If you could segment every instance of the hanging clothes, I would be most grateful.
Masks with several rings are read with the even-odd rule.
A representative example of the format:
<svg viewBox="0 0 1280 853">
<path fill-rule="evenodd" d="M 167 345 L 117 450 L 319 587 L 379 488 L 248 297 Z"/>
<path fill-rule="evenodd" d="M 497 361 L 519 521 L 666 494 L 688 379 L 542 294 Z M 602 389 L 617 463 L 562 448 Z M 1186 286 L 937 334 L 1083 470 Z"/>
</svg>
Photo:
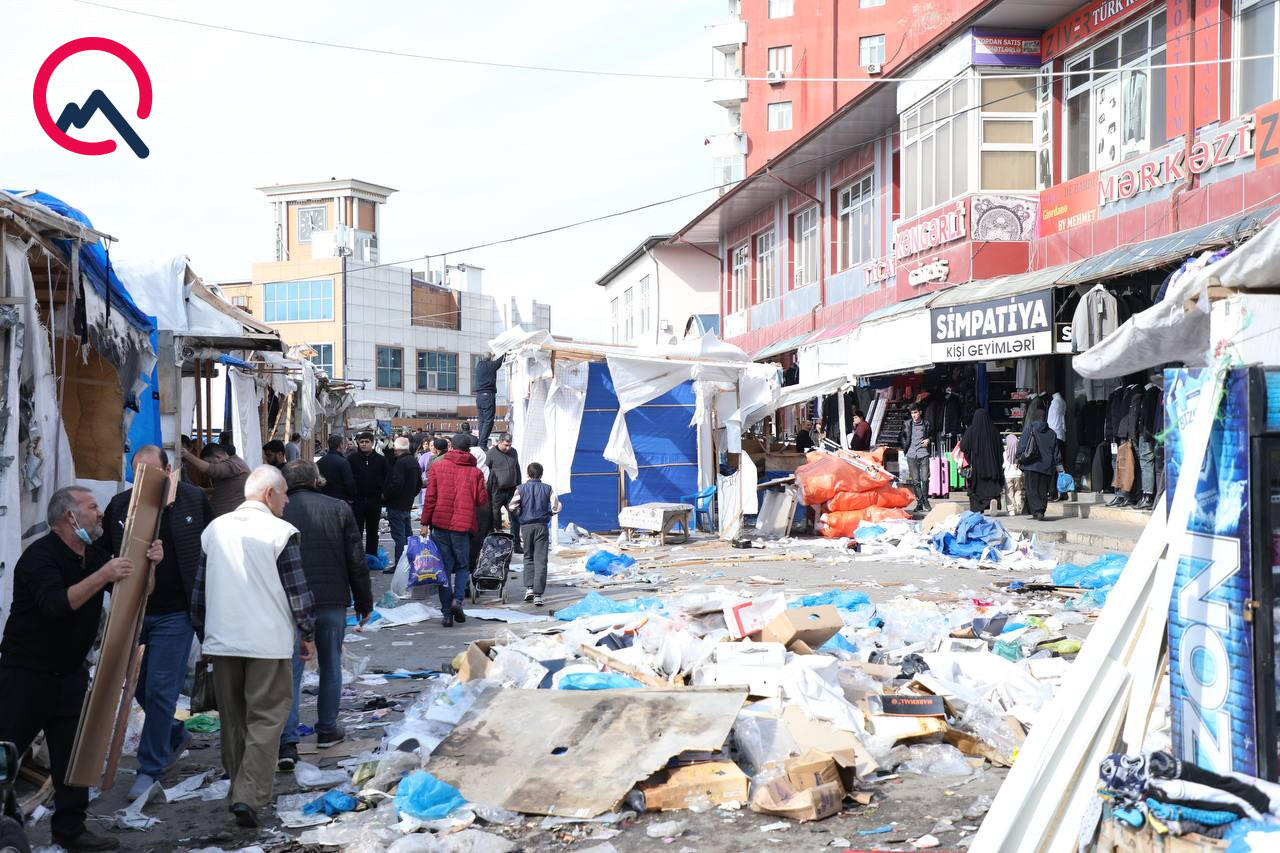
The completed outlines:
<svg viewBox="0 0 1280 853">
<path fill-rule="evenodd" d="M 1017 388 L 1034 391 L 1039 391 L 1038 375 L 1035 360 L 1027 358 L 1015 360 L 1015 383 Z"/>
<path fill-rule="evenodd" d="M 1096 345 L 1112 333 L 1130 317 L 1129 308 L 1103 285 L 1099 284 L 1081 298 L 1073 315 L 1072 324 L 1072 344 L 1074 352 L 1081 353 Z"/>
</svg>

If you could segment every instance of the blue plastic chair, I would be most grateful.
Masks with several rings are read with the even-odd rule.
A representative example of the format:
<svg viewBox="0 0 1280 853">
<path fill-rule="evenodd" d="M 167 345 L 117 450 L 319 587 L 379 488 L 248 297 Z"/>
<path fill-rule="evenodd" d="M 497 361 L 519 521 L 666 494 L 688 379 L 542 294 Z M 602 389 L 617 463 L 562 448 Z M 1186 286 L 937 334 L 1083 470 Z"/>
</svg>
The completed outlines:
<svg viewBox="0 0 1280 853">
<path fill-rule="evenodd" d="M 713 485 L 705 488 L 696 494 L 692 495 L 685 495 L 680 497 L 680 502 L 694 504 L 695 527 L 700 530 L 712 531 L 711 513 L 712 503 L 718 487 Z M 706 529 L 701 526 L 701 519 L 705 514 L 706 520 Z"/>
</svg>

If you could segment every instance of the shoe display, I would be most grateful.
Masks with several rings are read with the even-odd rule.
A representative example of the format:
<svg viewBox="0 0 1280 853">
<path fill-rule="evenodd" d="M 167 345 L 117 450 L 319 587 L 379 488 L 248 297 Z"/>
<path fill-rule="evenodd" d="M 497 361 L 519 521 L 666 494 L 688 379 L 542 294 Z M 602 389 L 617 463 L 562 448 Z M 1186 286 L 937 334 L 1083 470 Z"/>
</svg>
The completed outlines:
<svg viewBox="0 0 1280 853">
<path fill-rule="evenodd" d="M 460 624 L 465 623 L 466 619 L 461 603 L 455 601 L 452 606 L 452 614 L 453 620 Z"/>
<path fill-rule="evenodd" d="M 324 749 L 338 744 L 344 741 L 346 736 L 345 731 L 340 725 L 331 730 L 324 731 L 316 729 L 316 742 L 317 748 Z"/>
<path fill-rule="evenodd" d="M 237 825 L 244 828 L 256 828 L 261 825 L 258 817 L 253 808 L 244 803 L 234 803 L 231 809 Z"/>
<path fill-rule="evenodd" d="M 114 850 L 120 848 L 120 842 L 114 837 L 96 834 L 86 829 L 74 837 L 61 836 L 56 833 L 52 835 L 52 841 L 71 853 L 78 853 L 82 851 L 99 851 Z"/>
<path fill-rule="evenodd" d="M 298 749 L 296 743 L 289 743 L 280 745 L 278 755 L 277 772 L 288 773 L 293 771 L 299 759 Z"/>
</svg>

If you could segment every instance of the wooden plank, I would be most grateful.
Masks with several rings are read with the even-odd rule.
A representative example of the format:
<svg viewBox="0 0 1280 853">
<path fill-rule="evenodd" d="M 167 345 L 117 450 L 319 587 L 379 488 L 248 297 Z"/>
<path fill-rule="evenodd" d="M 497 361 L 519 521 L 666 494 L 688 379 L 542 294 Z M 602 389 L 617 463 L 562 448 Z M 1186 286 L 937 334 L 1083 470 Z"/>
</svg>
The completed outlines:
<svg viewBox="0 0 1280 853">
<path fill-rule="evenodd" d="M 665 689 L 683 689 L 683 684 L 670 683 L 658 676 L 644 671 L 620 660 L 597 647 L 583 645 L 580 649 L 583 654 L 614 672 L 626 675 L 647 686 Z"/>
<path fill-rule="evenodd" d="M 132 691 L 126 685 L 137 635 L 149 589 L 151 572 L 146 552 L 157 537 L 161 514 L 169 486 L 169 480 L 161 468 L 139 465 L 135 469 L 134 484 L 125 523 L 122 554 L 132 560 L 135 568 L 131 575 L 113 586 L 111 606 L 103 636 L 98 664 L 85 698 L 66 778 L 69 784 L 87 787 L 103 787 L 104 773 L 110 742 L 121 705 L 132 701 Z"/>
</svg>

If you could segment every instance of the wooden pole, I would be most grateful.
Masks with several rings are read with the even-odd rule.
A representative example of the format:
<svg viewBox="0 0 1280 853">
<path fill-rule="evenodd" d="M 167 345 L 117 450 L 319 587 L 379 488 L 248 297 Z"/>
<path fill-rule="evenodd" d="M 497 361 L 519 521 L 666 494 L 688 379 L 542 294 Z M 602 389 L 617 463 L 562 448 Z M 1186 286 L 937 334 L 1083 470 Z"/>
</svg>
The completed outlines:
<svg viewBox="0 0 1280 853">
<path fill-rule="evenodd" d="M 205 364 L 204 377 L 205 388 L 204 399 L 205 411 L 204 424 L 209 440 L 212 440 L 212 414 L 211 410 L 212 402 L 212 375 L 215 369 L 213 363 Z"/>
<path fill-rule="evenodd" d="M 194 399 L 195 411 L 193 417 L 194 434 L 193 439 L 194 453 L 198 456 L 204 446 L 203 392 L 202 385 L 203 360 L 195 359 L 193 364 L 194 374 Z"/>
</svg>

